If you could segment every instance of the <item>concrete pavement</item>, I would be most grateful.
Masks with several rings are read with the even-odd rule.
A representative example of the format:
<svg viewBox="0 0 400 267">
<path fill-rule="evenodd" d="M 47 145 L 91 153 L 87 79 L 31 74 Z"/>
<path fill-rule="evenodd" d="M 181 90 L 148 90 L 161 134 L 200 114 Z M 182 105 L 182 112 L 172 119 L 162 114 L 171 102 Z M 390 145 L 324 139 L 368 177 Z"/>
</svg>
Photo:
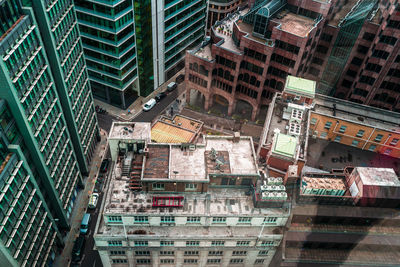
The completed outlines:
<svg viewBox="0 0 400 267">
<path fill-rule="evenodd" d="M 167 81 L 150 94 L 149 96 L 145 97 L 139 97 L 125 110 L 119 108 L 109 104 L 101 101 L 97 99 L 94 99 L 94 103 L 104 109 L 110 114 L 114 116 L 123 121 L 131 121 L 142 112 L 142 105 L 152 98 L 156 96 L 160 92 L 166 91 L 167 85 L 171 82 L 175 82 L 176 77 L 181 74 L 184 74 L 184 68 L 182 70 L 175 74 L 171 79 Z"/>
<path fill-rule="evenodd" d="M 92 193 L 94 189 L 98 174 L 100 166 L 106 151 L 107 139 L 107 133 L 101 129 L 101 140 L 98 144 L 96 148 L 95 156 L 92 161 L 88 178 L 84 181 L 85 183 L 85 188 L 79 192 L 75 204 L 73 211 L 71 215 L 71 228 L 68 234 L 64 238 L 65 246 L 62 253 L 56 259 L 53 266 L 60 267 L 70 266 L 72 249 L 74 244 L 75 239 L 79 236 L 79 232 L 81 221 L 83 216 L 86 212 L 89 198 Z"/>
</svg>

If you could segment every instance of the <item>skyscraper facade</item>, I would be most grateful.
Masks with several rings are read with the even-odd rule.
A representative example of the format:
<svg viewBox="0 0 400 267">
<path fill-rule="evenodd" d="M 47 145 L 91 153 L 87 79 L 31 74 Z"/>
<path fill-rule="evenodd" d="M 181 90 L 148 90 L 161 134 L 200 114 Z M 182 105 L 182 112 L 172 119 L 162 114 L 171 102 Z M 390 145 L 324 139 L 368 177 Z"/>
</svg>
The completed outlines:
<svg viewBox="0 0 400 267">
<path fill-rule="evenodd" d="M 5 101 L 1 98 L 0 103 L 0 203 L 1 210 L 0 215 L 0 266 L 48 266 L 54 260 L 58 246 L 62 246 L 63 243 L 60 232 L 50 209 L 38 183 L 39 179 L 38 174 L 34 166 L 30 167 L 29 163 L 31 159 L 29 151 L 26 149 L 22 135 L 18 130 L 14 119 Z"/>
<path fill-rule="evenodd" d="M 187 48 L 196 46 L 203 40 L 205 32 L 205 25 L 207 4 L 205 0 L 176 2 L 168 0 L 163 3 L 153 0 L 143 0 L 137 1 L 122 0 L 118 1 L 75 1 L 79 23 L 85 50 L 85 54 L 94 95 L 106 102 L 125 108 L 134 100 L 137 95 L 146 96 L 176 73 L 179 69 L 183 68 L 183 59 Z"/>
<path fill-rule="evenodd" d="M 96 141 L 99 137 L 99 132 L 88 75 L 78 28 L 73 0 L 53 1 L 23 1 L 23 6 L 31 8 L 42 37 L 44 48 L 48 56 L 49 66 L 54 78 L 54 84 L 57 91 L 64 116 L 79 165 L 80 169 L 84 174 L 88 173 L 88 167 L 94 152 Z"/>
<path fill-rule="evenodd" d="M 88 70 L 93 93 L 97 97 L 117 105 L 126 106 L 130 101 L 134 95 L 138 94 L 138 73 L 136 43 L 134 18 L 133 14 L 133 1 L 85 1 L 77 0 L 75 2 L 80 31 L 81 33 Z"/>
</svg>

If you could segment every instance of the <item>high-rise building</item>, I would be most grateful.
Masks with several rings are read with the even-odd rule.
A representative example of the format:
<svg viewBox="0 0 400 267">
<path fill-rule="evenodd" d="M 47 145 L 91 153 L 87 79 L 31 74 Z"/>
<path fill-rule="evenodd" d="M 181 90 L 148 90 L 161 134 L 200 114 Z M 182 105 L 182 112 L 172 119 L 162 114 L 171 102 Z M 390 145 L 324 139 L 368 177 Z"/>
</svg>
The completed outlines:
<svg viewBox="0 0 400 267">
<path fill-rule="evenodd" d="M 40 31 L 45 51 L 48 57 L 48 63 L 54 79 L 54 84 L 57 91 L 64 116 L 79 165 L 82 173 L 87 174 L 89 165 L 94 152 L 95 146 L 97 141 L 100 136 L 97 121 L 84 55 L 75 13 L 73 0 L 55 1 L 23 1 L 23 7 L 32 8 L 34 19 Z"/>
<path fill-rule="evenodd" d="M 145 264 L 153 266 L 163 266 L 167 264 L 178 266 L 194 265 L 199 266 L 230 266 L 235 263 L 244 266 L 269 266 L 272 259 L 282 239 L 283 227 L 288 219 L 290 209 L 282 178 L 266 180 L 262 182 L 253 146 L 252 138 L 238 135 L 232 136 L 205 136 L 198 140 L 198 136 L 190 143 L 150 143 L 150 123 L 133 123 L 114 122 L 110 131 L 109 144 L 114 167 L 112 177 L 106 186 L 106 193 L 102 203 L 101 218 L 94 234 L 95 242 L 104 266 L 128 266 Z M 180 116 L 177 120 L 185 128 L 198 129 L 203 124 Z M 173 129 L 169 130 L 182 138 L 193 136 L 194 132 Z"/>
<path fill-rule="evenodd" d="M 60 228 L 68 228 L 70 217 L 78 187 L 82 185 L 82 174 L 88 173 L 88 165 L 95 147 L 98 128 L 90 87 L 87 81 L 87 76 L 72 1 L 1 1 L 0 56 L 0 97 L 5 100 L 14 119 L 13 123 L 23 135 L 24 145 L 22 152 L 26 154 L 30 167 L 35 173 L 36 181 L 51 213 Z"/>
<path fill-rule="evenodd" d="M 399 9 L 397 1 L 379 1 L 373 0 L 351 1 L 313 1 L 309 0 L 295 1 L 294 0 L 253 1 L 250 8 L 236 11 L 229 16 L 214 24 L 210 31 L 210 44 L 204 43 L 196 49 L 187 52 L 186 63 L 186 83 L 189 91 L 188 100 L 192 89 L 203 94 L 204 109 L 209 109 L 215 101 L 222 102 L 226 107 L 228 115 L 232 115 L 235 111 L 238 102 L 244 101 L 252 110 L 251 118 L 255 119 L 261 107 L 269 104 L 275 92 L 281 92 L 287 75 L 294 75 L 309 78 L 317 81 L 317 93 L 334 96 L 355 102 L 395 111 L 399 110 L 400 96 L 398 82 L 399 77 L 398 64 L 400 57 L 397 57 L 399 48 L 397 41 L 400 28 Z"/>
<path fill-rule="evenodd" d="M 0 217 L 0 266 L 49 266 L 54 259 L 57 252 L 57 247 L 61 247 L 63 244 L 62 238 L 57 226 L 53 213 L 48 206 L 48 202 L 47 195 L 39 184 L 40 180 L 34 165 L 30 164 L 31 159 L 30 154 L 24 143 L 24 138 L 18 130 L 14 119 L 5 101 L 1 98 L 0 103 L 0 203 L 1 210 Z"/>
<path fill-rule="evenodd" d="M 206 8 L 206 0 L 188 1 L 179 2 L 170 0 L 163 2 L 153 0 L 142 0 L 133 2 L 129 0 L 111 1 L 83 1 L 77 0 L 75 3 L 87 62 L 89 70 L 89 74 L 95 96 L 109 103 L 125 108 L 134 100 L 137 95 L 146 96 L 171 77 L 180 69 L 184 67 L 183 60 L 186 49 L 198 45 L 203 40 L 205 32 Z"/>
</svg>

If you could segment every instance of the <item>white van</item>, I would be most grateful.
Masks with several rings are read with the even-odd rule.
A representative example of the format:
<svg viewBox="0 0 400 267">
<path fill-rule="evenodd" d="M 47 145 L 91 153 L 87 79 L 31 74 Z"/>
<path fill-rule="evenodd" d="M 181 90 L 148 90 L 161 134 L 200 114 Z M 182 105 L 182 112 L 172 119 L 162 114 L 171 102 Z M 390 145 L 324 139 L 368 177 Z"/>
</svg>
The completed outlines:
<svg viewBox="0 0 400 267">
<path fill-rule="evenodd" d="M 156 104 L 157 103 L 155 99 L 153 98 L 152 98 L 143 105 L 143 111 L 148 111 L 153 108 Z"/>
<path fill-rule="evenodd" d="M 94 209 L 96 208 L 99 197 L 99 194 L 97 193 L 93 193 L 90 198 L 89 200 L 88 207 L 90 209 Z"/>
</svg>

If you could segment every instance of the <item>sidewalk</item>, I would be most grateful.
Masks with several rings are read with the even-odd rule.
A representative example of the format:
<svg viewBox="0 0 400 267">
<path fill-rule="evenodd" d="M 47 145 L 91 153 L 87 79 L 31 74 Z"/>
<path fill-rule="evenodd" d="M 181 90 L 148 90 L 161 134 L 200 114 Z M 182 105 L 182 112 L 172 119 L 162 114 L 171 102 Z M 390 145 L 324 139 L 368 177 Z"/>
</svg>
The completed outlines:
<svg viewBox="0 0 400 267">
<path fill-rule="evenodd" d="M 94 99 L 95 106 L 99 106 L 104 109 L 110 114 L 124 121 L 131 121 L 140 113 L 142 109 L 142 105 L 152 98 L 156 96 L 157 94 L 166 90 L 167 86 L 170 82 L 175 82 L 176 77 L 181 74 L 184 74 L 184 68 L 177 73 L 169 80 L 164 83 L 150 94 L 146 97 L 139 97 L 125 110 L 122 109 L 101 101 L 97 99 Z M 129 114 L 128 109 L 130 112 Z"/>
<path fill-rule="evenodd" d="M 93 159 L 91 163 L 90 170 L 88 178 L 84 182 L 86 187 L 78 193 L 78 197 L 75 201 L 75 205 L 73 211 L 71 215 L 71 228 L 68 234 L 64 237 L 64 241 L 65 245 L 62 253 L 55 259 L 54 266 L 58 267 L 62 267 L 69 266 L 71 259 L 71 254 L 75 239 L 79 236 L 79 232 L 81 221 L 83 216 L 86 212 L 87 204 L 88 206 L 89 197 L 92 193 L 94 189 L 98 173 L 98 170 L 103 159 L 106 149 L 107 139 L 106 132 L 101 129 L 101 140 L 98 144 L 95 151 L 94 155 L 96 155 Z"/>
</svg>

